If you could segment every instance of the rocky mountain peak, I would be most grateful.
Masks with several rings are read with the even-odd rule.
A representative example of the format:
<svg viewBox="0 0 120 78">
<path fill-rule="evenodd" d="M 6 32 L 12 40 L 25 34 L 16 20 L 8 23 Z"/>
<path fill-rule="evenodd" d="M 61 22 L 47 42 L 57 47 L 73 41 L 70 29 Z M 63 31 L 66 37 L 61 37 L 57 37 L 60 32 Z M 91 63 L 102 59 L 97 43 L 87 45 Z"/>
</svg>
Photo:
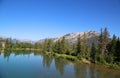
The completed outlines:
<svg viewBox="0 0 120 78">
<path fill-rule="evenodd" d="M 84 36 L 84 33 L 86 34 L 87 40 L 90 45 L 92 42 L 95 42 L 97 45 L 98 37 L 100 34 L 98 32 L 91 30 L 87 30 L 89 31 L 84 32 L 70 33 L 67 34 L 60 37 L 53 38 L 49 38 L 51 39 L 55 42 L 62 39 L 63 36 L 64 36 L 67 42 L 71 44 L 77 43 L 76 42 L 78 37 L 80 34 L 81 40 Z M 16 43 L 17 42 L 31 43 L 35 43 L 36 41 L 29 40 L 27 39 L 28 40 L 24 39 L 22 40 L 20 39 L 12 39 L 12 42 Z M 9 38 L 11 37 L 1 36 L 0 35 L 0 40 L 4 40 Z M 42 39 L 38 41 L 37 42 L 41 42 L 39 43 L 44 42 L 45 39 Z"/>
</svg>

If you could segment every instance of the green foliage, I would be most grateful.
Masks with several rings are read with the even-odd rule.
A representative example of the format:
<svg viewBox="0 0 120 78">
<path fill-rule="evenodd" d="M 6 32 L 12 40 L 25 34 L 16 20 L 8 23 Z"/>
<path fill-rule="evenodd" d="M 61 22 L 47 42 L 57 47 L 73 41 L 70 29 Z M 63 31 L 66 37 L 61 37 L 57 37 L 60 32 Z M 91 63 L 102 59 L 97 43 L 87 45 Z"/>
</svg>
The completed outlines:
<svg viewBox="0 0 120 78">
<path fill-rule="evenodd" d="M 34 45 L 35 50 L 36 49 L 39 49 L 43 47 L 41 43 L 36 42 Z"/>
<path fill-rule="evenodd" d="M 106 64 L 106 59 L 104 55 L 99 55 L 99 62 L 103 64 Z"/>
<path fill-rule="evenodd" d="M 90 56 L 92 62 L 95 62 L 95 58 L 96 54 L 97 51 L 95 46 L 93 42 L 92 44 Z"/>
<path fill-rule="evenodd" d="M 98 46 L 99 50 L 99 53 L 103 55 L 106 53 L 107 53 L 107 46 L 109 42 L 109 33 L 106 27 L 103 32 L 102 28 L 101 31 L 101 33 L 99 37 L 99 41 L 98 39 L 99 43 L 99 48 Z"/>
<path fill-rule="evenodd" d="M 115 53 L 116 51 L 115 56 L 115 62 L 118 62 L 116 63 L 120 62 L 120 41 L 118 37 L 116 44 L 116 46 Z"/>
<path fill-rule="evenodd" d="M 80 41 L 82 41 L 81 44 L 81 53 L 80 53 L 82 57 L 86 57 L 87 54 L 88 56 L 88 51 L 87 53 L 88 49 L 86 34 L 84 32 L 83 39 Z"/>
<path fill-rule="evenodd" d="M 77 41 L 76 50 L 76 55 L 81 53 L 81 39 L 79 34 Z"/>
<path fill-rule="evenodd" d="M 55 44 L 54 49 L 53 51 L 59 53 L 61 53 L 61 43 L 59 39 Z"/>
<path fill-rule="evenodd" d="M 63 54 L 67 52 L 67 44 L 64 36 L 61 41 L 61 53 L 63 53 Z"/>
<path fill-rule="evenodd" d="M 107 63 L 112 64 L 113 64 L 114 60 L 114 56 L 112 54 L 108 54 L 110 55 L 107 55 L 106 60 Z"/>
</svg>

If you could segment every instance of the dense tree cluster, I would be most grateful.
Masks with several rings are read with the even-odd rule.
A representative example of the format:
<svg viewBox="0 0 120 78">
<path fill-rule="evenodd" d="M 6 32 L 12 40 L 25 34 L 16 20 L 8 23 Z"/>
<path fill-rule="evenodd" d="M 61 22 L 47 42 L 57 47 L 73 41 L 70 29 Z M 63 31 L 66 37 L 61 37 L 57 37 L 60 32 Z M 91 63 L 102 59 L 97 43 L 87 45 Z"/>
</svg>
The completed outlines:
<svg viewBox="0 0 120 78">
<path fill-rule="evenodd" d="M 117 38 L 114 34 L 112 39 L 111 37 L 110 39 L 109 34 L 109 33 L 107 29 L 106 27 L 103 31 L 101 28 L 101 33 L 99 37 L 98 42 L 99 42 L 98 45 L 94 45 L 96 44 L 94 43 L 93 42 L 91 47 L 88 47 L 87 41 L 87 37 L 85 32 L 82 39 L 80 35 L 79 35 L 77 39 L 77 42 L 76 43 L 71 45 L 72 44 L 68 44 L 64 36 L 61 40 L 56 41 L 58 42 L 53 42 L 52 40 L 48 39 L 46 39 L 43 43 L 42 42 L 40 46 L 44 46 L 41 49 L 44 51 L 51 52 L 55 52 L 61 54 L 66 54 L 78 57 L 79 59 L 84 58 L 91 61 L 91 62 L 98 63 L 102 63 L 106 64 L 104 63 L 113 64 L 120 64 L 120 42 L 119 38 Z"/>
</svg>

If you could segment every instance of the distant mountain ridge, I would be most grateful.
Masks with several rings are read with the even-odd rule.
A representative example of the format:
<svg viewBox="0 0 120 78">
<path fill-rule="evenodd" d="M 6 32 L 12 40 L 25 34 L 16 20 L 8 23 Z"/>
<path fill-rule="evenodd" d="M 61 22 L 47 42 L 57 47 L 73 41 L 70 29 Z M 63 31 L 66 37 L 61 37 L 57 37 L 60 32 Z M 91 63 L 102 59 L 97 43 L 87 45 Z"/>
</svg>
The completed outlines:
<svg viewBox="0 0 120 78">
<path fill-rule="evenodd" d="M 83 32 L 73 33 L 69 33 L 67 34 L 60 37 L 52 38 L 48 38 L 51 39 L 55 42 L 62 39 L 63 36 L 64 36 L 67 42 L 71 44 L 73 44 L 77 42 L 77 39 L 80 34 L 81 40 L 83 37 L 85 32 L 88 44 L 89 45 L 90 45 L 94 42 L 96 44 L 98 44 L 98 38 L 100 34 L 101 33 L 99 33 L 95 31 L 89 30 L 90 31 Z M 45 39 L 42 39 L 36 42 L 41 42 L 39 43 L 44 42 Z"/>
<path fill-rule="evenodd" d="M 0 36 L 0 40 L 5 40 L 9 39 L 10 41 L 10 38 L 13 43 L 19 42 L 18 43 L 20 42 L 27 43 L 32 43 L 36 42 L 28 39 L 18 39 L 5 36 Z"/>
<path fill-rule="evenodd" d="M 85 32 L 84 32 L 70 33 L 67 34 L 60 37 L 50 38 L 48 39 L 51 39 L 55 42 L 62 39 L 63 36 L 64 36 L 67 42 L 71 44 L 73 44 L 77 42 L 77 39 L 80 34 L 81 40 L 83 37 L 84 33 L 86 34 L 86 38 L 87 38 L 88 45 L 90 45 L 94 42 L 96 45 L 98 42 L 98 38 L 100 34 L 101 33 L 99 33 L 95 31 L 90 30 Z M 41 39 L 37 41 L 36 41 L 25 39 L 20 40 L 22 39 L 14 39 L 16 38 L 10 40 L 14 43 L 18 42 L 29 43 L 33 43 L 33 44 L 37 42 L 41 43 L 44 42 L 45 39 Z M 0 40 L 5 40 L 10 38 L 11 37 L 1 36 L 0 35 Z"/>
</svg>

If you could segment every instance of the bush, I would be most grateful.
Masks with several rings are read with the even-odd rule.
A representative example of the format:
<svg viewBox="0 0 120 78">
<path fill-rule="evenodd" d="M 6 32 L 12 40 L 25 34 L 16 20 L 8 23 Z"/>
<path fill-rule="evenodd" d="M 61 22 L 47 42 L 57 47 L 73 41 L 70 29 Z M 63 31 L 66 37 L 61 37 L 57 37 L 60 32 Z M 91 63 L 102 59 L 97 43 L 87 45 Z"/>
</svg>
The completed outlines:
<svg viewBox="0 0 120 78">
<path fill-rule="evenodd" d="M 106 64 L 106 61 L 104 56 L 103 55 L 99 55 L 101 56 L 98 58 L 100 58 L 99 62 L 103 64 Z"/>
<path fill-rule="evenodd" d="M 77 58 L 80 60 L 82 60 L 83 57 L 81 55 L 77 55 Z"/>
</svg>

